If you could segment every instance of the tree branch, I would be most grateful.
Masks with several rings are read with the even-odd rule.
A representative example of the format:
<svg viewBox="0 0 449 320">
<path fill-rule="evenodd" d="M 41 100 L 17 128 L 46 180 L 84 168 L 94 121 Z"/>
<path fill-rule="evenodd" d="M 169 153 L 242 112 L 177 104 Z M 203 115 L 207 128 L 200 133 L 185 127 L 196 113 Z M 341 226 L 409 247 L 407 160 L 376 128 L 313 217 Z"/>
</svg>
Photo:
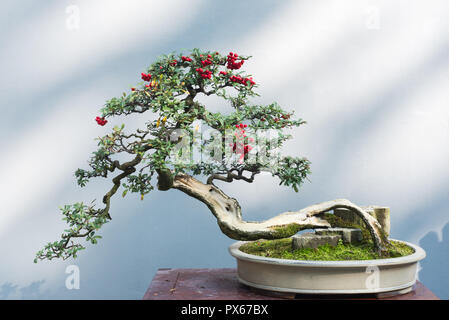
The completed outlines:
<svg viewBox="0 0 449 320">
<path fill-rule="evenodd" d="M 155 171 L 158 173 L 158 182 L 157 184 L 158 190 L 165 191 L 170 189 L 173 185 L 173 176 L 170 170 L 168 169 L 159 169 Z"/>
<path fill-rule="evenodd" d="M 243 180 L 249 183 L 252 183 L 256 174 L 260 173 L 260 171 L 258 170 L 251 171 L 252 173 L 250 177 L 247 177 L 243 175 L 243 169 L 240 170 L 234 169 L 227 173 L 227 177 L 219 174 L 213 174 L 207 178 L 207 184 L 213 184 L 213 180 L 219 180 L 230 183 L 234 180 Z M 231 172 L 234 170 L 238 172 L 238 174 L 235 174 Z"/>
<path fill-rule="evenodd" d="M 177 189 L 197 199 L 206 204 L 216 218 L 219 226 L 222 232 L 232 239 L 241 240 L 274 239 L 285 238 L 293 235 L 302 229 L 330 227 L 330 223 L 324 219 L 322 214 L 336 208 L 345 208 L 351 210 L 361 217 L 370 231 L 374 244 L 378 251 L 383 251 L 388 241 L 384 235 L 381 227 L 377 220 L 362 209 L 349 201 L 344 199 L 329 201 L 307 207 L 298 211 L 282 213 L 268 220 L 257 222 L 250 222 L 242 220 L 241 208 L 237 200 L 228 196 L 213 184 L 205 184 L 194 178 L 188 175 L 182 174 L 176 176 L 173 181 L 173 188 Z"/>
</svg>

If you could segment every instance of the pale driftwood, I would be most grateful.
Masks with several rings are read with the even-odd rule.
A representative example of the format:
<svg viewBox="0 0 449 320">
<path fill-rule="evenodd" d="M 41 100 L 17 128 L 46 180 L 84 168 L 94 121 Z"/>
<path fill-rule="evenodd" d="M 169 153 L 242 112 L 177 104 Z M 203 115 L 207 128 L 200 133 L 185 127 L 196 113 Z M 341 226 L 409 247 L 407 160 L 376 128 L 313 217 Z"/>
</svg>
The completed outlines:
<svg viewBox="0 0 449 320">
<path fill-rule="evenodd" d="M 197 199 L 206 204 L 216 218 L 219 226 L 223 233 L 233 239 L 240 240 L 277 239 L 291 236 L 302 229 L 330 227 L 329 222 L 325 220 L 324 216 L 319 214 L 338 208 L 345 208 L 350 210 L 357 214 L 365 223 L 370 231 L 375 247 L 380 251 L 384 250 L 385 246 L 388 241 L 383 233 L 380 225 L 375 218 L 370 215 L 360 207 L 345 199 L 340 199 L 324 202 L 307 207 L 298 211 L 282 213 L 270 219 L 259 222 L 251 222 L 242 220 L 241 208 L 237 200 L 228 196 L 212 183 L 206 184 L 188 175 L 181 174 L 176 176 L 173 180 L 172 188 L 177 189 Z"/>
</svg>

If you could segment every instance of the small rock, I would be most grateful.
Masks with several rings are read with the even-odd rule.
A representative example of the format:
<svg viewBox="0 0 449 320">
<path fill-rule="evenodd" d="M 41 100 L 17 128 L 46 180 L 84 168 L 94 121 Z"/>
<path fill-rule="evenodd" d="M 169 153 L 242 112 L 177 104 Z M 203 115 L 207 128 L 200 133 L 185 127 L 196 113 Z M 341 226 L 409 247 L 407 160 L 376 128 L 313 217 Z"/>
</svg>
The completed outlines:
<svg viewBox="0 0 449 320">
<path fill-rule="evenodd" d="M 316 248 L 322 245 L 328 244 L 332 246 L 336 246 L 341 238 L 341 236 L 336 234 L 332 235 L 318 235 L 314 233 L 303 233 L 305 234 L 295 235 L 292 238 L 292 249 L 312 248 Z"/>
<path fill-rule="evenodd" d="M 363 238 L 362 232 L 360 229 L 344 228 L 329 228 L 327 229 L 316 229 L 315 231 L 317 235 L 340 235 L 342 240 L 344 244 L 353 244 L 361 242 Z"/>
</svg>

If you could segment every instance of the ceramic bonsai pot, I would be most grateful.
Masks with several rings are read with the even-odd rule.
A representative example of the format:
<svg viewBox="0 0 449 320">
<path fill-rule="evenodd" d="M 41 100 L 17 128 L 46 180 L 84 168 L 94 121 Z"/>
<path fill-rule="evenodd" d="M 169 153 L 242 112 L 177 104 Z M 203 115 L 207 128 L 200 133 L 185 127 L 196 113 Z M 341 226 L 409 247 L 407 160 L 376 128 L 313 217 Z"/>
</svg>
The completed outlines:
<svg viewBox="0 0 449 320">
<path fill-rule="evenodd" d="M 241 283 L 256 288 L 270 291 L 309 294 L 358 294 L 392 292 L 406 293 L 411 290 L 416 281 L 418 262 L 426 256 L 425 251 L 420 247 L 407 242 L 401 241 L 415 250 L 411 255 L 395 258 L 368 260 L 336 261 L 314 261 L 278 259 L 247 254 L 239 250 L 240 246 L 246 242 L 241 241 L 233 244 L 229 247 L 230 254 L 236 258 L 238 278 Z"/>
</svg>

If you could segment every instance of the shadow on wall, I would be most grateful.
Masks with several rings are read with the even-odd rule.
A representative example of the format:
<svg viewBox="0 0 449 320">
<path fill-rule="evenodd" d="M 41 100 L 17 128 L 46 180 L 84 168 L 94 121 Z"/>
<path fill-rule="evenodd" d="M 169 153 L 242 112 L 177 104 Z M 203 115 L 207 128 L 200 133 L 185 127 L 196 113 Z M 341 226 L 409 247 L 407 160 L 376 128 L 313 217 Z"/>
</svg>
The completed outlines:
<svg viewBox="0 0 449 320">
<path fill-rule="evenodd" d="M 437 233 L 433 231 L 428 233 L 419 241 L 419 245 L 425 249 L 427 255 L 425 259 L 420 262 L 421 268 L 422 268 L 419 274 L 420 281 L 424 283 L 428 287 L 441 299 L 449 299 L 449 280 L 447 264 L 449 260 L 449 222 L 443 227 L 442 234 L 442 240 L 439 241 Z"/>
<path fill-rule="evenodd" d="M 5 283 L 0 286 L 0 300 L 13 299 L 38 299 L 41 295 L 41 287 L 45 281 L 41 280 L 42 281 L 36 281 L 25 287 L 19 288 L 20 287 L 9 282 Z"/>
</svg>

